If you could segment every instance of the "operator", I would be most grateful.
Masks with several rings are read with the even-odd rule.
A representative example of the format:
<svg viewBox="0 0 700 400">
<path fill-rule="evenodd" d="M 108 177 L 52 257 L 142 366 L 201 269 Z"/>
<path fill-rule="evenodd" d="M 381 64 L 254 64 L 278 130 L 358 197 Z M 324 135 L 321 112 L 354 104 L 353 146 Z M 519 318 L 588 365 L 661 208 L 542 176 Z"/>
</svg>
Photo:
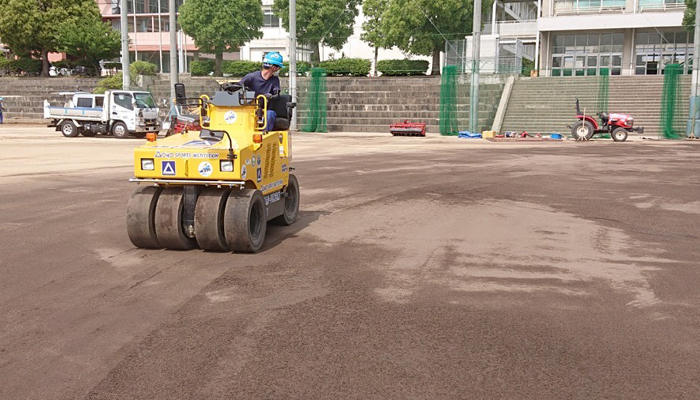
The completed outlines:
<svg viewBox="0 0 700 400">
<path fill-rule="evenodd" d="M 279 52 L 272 52 L 266 54 L 263 60 L 262 71 L 257 71 L 246 75 L 240 80 L 240 84 L 255 92 L 255 96 L 263 95 L 267 98 L 268 102 L 279 97 L 280 89 L 280 81 L 278 77 L 279 71 L 283 66 L 283 58 Z M 267 111 L 267 123 L 265 131 L 273 130 L 276 118 L 276 112 L 269 109 Z"/>
</svg>

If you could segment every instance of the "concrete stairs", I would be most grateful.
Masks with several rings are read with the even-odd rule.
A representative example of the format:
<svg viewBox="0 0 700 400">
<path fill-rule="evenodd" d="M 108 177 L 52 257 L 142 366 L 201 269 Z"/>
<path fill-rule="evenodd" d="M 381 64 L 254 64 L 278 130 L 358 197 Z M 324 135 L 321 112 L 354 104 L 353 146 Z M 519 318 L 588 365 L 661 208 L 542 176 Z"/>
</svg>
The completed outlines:
<svg viewBox="0 0 700 400">
<path fill-rule="evenodd" d="M 502 131 L 526 131 L 530 133 L 546 133 L 557 132 L 569 134 L 571 130 L 566 126 L 575 123 L 575 99 L 579 98 L 581 109 L 590 114 L 597 113 L 599 77 L 541 77 L 539 78 L 521 78 L 515 82 L 505 115 Z M 635 119 L 635 126 L 644 126 L 646 135 L 658 135 L 661 112 L 661 103 L 663 92 L 664 76 L 610 76 L 609 83 L 608 112 L 631 114 Z M 690 75 L 682 75 L 680 79 L 681 94 L 680 102 L 677 106 L 677 123 L 684 127 L 688 112 L 690 89 Z"/>
<path fill-rule="evenodd" d="M 41 78 L 37 77 L 2 77 L 0 81 L 0 97 L 4 98 L 3 106 L 8 110 L 4 113 L 5 123 L 48 123 L 43 118 L 43 101 L 47 99 L 54 104 L 63 104 L 67 97 L 58 95 L 58 92 L 73 91 L 82 91 L 91 92 L 97 85 L 99 78 L 69 77 Z"/>
</svg>

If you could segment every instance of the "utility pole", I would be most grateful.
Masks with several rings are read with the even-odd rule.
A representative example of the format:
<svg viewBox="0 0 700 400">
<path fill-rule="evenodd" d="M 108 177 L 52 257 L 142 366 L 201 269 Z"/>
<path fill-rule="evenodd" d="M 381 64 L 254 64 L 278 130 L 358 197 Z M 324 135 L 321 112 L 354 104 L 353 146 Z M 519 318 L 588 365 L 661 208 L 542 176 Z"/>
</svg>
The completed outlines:
<svg viewBox="0 0 700 400">
<path fill-rule="evenodd" d="M 296 53 L 297 46 L 296 31 L 296 0 L 290 0 L 289 5 L 289 27 L 290 41 L 289 45 L 290 49 L 289 54 L 289 71 L 290 75 L 289 77 L 290 93 L 293 102 L 297 102 L 297 76 Z M 297 130 L 297 113 L 293 113 L 290 126 L 291 130 Z"/>
<path fill-rule="evenodd" d="M 130 80 L 129 40 L 128 33 L 128 17 L 127 8 L 128 0 L 121 0 L 120 15 L 121 37 L 122 75 L 123 73 L 123 90 L 129 90 L 131 83 Z"/>
<path fill-rule="evenodd" d="M 696 135 L 696 124 L 698 121 L 698 85 L 700 78 L 700 1 L 696 1 L 696 9 L 694 33 L 694 42 L 693 65 L 691 89 L 690 108 L 690 112 L 687 129 L 687 136 L 690 137 L 700 137 L 700 136 Z"/>
<path fill-rule="evenodd" d="M 472 68 L 470 106 L 470 117 L 469 130 L 474 133 L 477 133 L 479 128 L 478 122 L 479 102 L 479 75 L 480 53 L 481 16 L 481 0 L 474 0 L 473 30 L 472 57 Z"/>
<path fill-rule="evenodd" d="M 171 107 L 175 105 L 174 100 L 176 98 L 174 85 L 178 82 L 178 60 L 177 37 L 176 0 L 169 0 L 169 22 L 170 44 L 170 77 L 171 82 L 170 89 Z"/>
</svg>

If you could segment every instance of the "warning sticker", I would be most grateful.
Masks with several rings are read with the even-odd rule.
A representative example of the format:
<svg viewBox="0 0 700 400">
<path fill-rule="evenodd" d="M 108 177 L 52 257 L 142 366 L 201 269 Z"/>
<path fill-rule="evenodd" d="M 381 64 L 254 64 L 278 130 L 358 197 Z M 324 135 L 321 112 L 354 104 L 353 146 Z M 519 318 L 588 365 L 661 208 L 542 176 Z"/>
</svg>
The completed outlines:
<svg viewBox="0 0 700 400">
<path fill-rule="evenodd" d="M 162 164 L 162 175 L 176 175 L 176 166 L 175 161 L 163 161 Z"/>
</svg>

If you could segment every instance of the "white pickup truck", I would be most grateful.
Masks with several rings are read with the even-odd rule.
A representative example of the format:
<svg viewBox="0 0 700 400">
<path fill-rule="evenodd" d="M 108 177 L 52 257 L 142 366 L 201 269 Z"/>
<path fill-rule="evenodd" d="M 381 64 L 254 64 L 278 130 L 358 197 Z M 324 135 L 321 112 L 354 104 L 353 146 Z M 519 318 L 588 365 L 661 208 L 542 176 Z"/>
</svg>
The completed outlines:
<svg viewBox="0 0 700 400">
<path fill-rule="evenodd" d="M 106 91 L 103 95 L 75 92 L 63 92 L 59 94 L 73 97 L 62 107 L 54 107 L 45 99 L 44 104 L 44 118 L 51 120 L 49 126 L 55 126 L 57 131 L 61 131 L 65 137 L 75 137 L 80 134 L 89 137 L 99 134 L 111 134 L 118 138 L 127 138 L 130 134 L 139 137 L 143 137 L 149 132 L 160 132 L 161 124 L 158 117 L 159 110 L 153 97 L 149 92 L 135 91 L 115 91 Z"/>
</svg>

